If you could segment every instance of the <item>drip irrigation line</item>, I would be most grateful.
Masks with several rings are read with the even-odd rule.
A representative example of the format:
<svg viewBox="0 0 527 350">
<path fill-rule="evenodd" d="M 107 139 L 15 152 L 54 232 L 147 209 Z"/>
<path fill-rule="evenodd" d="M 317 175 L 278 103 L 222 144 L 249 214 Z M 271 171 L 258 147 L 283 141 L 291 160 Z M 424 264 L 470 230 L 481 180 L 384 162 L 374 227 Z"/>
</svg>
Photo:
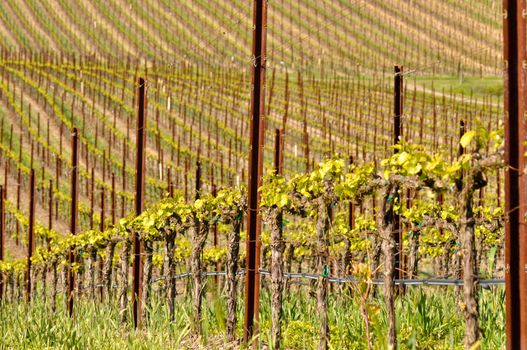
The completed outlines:
<svg viewBox="0 0 527 350">
<path fill-rule="evenodd" d="M 440 286 L 463 286 L 463 279 L 427 278 L 425 279 L 394 279 L 394 285 L 417 285 Z M 284 277 L 289 278 L 302 278 L 306 279 L 317 280 L 321 275 L 306 273 L 284 273 Z M 504 279 L 486 279 L 478 281 L 478 286 L 487 287 L 497 285 L 504 285 L 505 281 Z M 336 277 L 328 277 L 328 282 L 341 284 L 348 283 L 358 283 L 357 279 L 353 277 L 344 277 L 340 278 Z M 226 271 L 211 271 L 209 272 L 203 272 L 202 275 L 206 277 L 211 276 L 226 276 Z M 182 279 L 193 275 L 189 271 L 184 273 L 173 275 L 173 279 Z M 371 280 L 373 285 L 384 285 L 384 281 L 380 279 Z M 270 275 L 270 271 L 261 269 L 259 273 L 265 276 Z M 163 276 L 161 276 L 151 281 L 153 283 L 167 279 Z M 245 270 L 241 270 L 236 274 L 239 276 L 245 275 Z"/>
<path fill-rule="evenodd" d="M 394 285 L 401 285 L 410 286 L 414 285 L 435 286 L 463 286 L 463 279 L 429 278 L 425 279 L 394 279 Z M 304 279 L 317 280 L 320 275 L 307 273 L 284 273 L 284 277 L 295 279 Z M 486 288 L 493 286 L 498 286 L 506 284 L 504 279 L 486 279 L 478 281 L 477 285 Z M 353 277 L 345 277 L 341 278 L 333 277 L 328 277 L 328 282 L 341 284 L 350 283 L 358 283 L 357 279 Z M 203 276 L 207 277 L 212 276 L 226 276 L 226 271 L 211 271 L 209 272 L 203 272 Z M 173 275 L 174 280 L 180 280 L 192 276 L 191 271 Z M 90 284 L 82 286 L 81 290 L 87 290 L 93 288 L 97 288 L 106 287 L 106 285 L 98 283 L 93 286 Z M 166 280 L 166 276 L 160 276 L 151 280 L 151 284 Z M 371 281 L 373 285 L 384 285 L 384 281 L 380 279 L 375 279 Z M 261 269 L 260 274 L 265 276 L 270 275 L 270 271 Z M 46 292 L 46 297 L 51 297 L 52 291 L 50 286 Z M 245 275 L 245 271 L 243 269 L 237 272 L 237 276 L 241 276 Z M 120 288 L 119 284 L 112 284 L 110 288 L 115 289 Z M 66 289 L 61 289 L 56 292 L 58 294 L 66 293 Z"/>
</svg>

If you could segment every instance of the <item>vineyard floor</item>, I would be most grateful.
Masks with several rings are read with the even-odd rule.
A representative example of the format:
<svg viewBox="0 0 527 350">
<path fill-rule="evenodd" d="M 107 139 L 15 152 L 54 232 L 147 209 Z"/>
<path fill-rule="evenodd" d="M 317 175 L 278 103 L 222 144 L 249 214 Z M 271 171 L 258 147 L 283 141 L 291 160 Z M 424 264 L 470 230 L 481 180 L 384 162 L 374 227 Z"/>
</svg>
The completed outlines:
<svg viewBox="0 0 527 350">
<path fill-rule="evenodd" d="M 219 297 L 210 279 L 207 300 L 204 304 L 204 337 L 198 340 L 191 332 L 191 301 L 182 292 L 176 305 L 176 321 L 170 322 L 165 300 L 162 295 L 155 293 L 149 309 L 148 330 L 133 330 L 132 325 L 124 326 L 119 323 L 119 311 L 115 302 L 107 303 L 94 302 L 86 298 L 77 302 L 73 320 L 68 317 L 64 299 L 59 298 L 56 313 L 50 312 L 50 305 L 39 298 L 29 306 L 24 303 L 5 303 L 0 306 L 0 331 L 3 336 L 0 340 L 0 349 L 216 349 L 242 349 L 238 344 L 225 344 L 225 298 Z M 458 302 L 456 287 L 444 287 L 414 288 L 410 286 L 404 295 L 397 297 L 396 307 L 400 349 L 461 349 L 464 334 L 462 303 Z M 315 299 L 309 294 L 309 286 L 292 285 L 291 293 L 284 299 L 284 344 L 286 349 L 315 349 L 318 342 L 317 333 L 318 322 Z M 366 349 L 364 325 L 359 298 L 345 291 L 338 298 L 333 293 L 329 299 L 329 307 L 331 338 L 330 349 Z M 482 349 L 499 349 L 504 347 L 504 288 L 499 286 L 482 289 L 480 301 L 482 338 Z M 385 349 L 386 321 L 380 288 L 376 297 L 371 299 L 367 305 L 373 349 Z M 270 294 L 264 289 L 261 302 L 260 327 L 263 345 L 269 344 L 270 324 Z M 238 320 L 243 320 L 243 300 L 238 305 Z M 242 322 L 238 322 L 237 334 L 242 338 Z"/>
<path fill-rule="evenodd" d="M 417 85 L 421 87 L 420 90 L 428 94 L 442 95 L 443 90 L 450 98 L 461 99 L 461 94 L 468 98 L 472 95 L 475 99 L 483 98 L 503 96 L 504 89 L 503 84 L 503 77 L 465 77 L 461 78 L 458 76 L 421 76 L 416 78 Z"/>
</svg>

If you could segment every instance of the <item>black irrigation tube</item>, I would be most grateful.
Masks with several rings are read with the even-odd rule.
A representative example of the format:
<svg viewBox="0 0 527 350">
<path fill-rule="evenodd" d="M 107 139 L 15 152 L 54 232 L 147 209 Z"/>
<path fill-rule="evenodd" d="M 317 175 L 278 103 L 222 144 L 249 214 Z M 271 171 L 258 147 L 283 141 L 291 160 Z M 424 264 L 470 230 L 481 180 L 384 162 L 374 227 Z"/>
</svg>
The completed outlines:
<svg viewBox="0 0 527 350">
<path fill-rule="evenodd" d="M 463 280 L 457 279 L 434 279 L 411 279 L 395 280 L 395 285 L 417 285 L 440 286 L 463 286 Z M 489 279 L 487 280 L 479 280 L 478 285 L 482 287 L 488 287 L 498 285 L 505 285 L 505 279 Z M 284 273 L 284 277 L 293 278 L 318 279 L 318 275 L 314 274 L 300 273 Z M 341 284 L 346 283 L 357 283 L 356 279 L 352 277 L 341 278 L 329 277 L 328 281 L 332 283 L 337 283 Z M 222 271 L 213 271 L 209 272 L 203 272 L 203 276 L 226 276 L 226 272 Z M 192 275 L 189 271 L 184 273 L 174 275 L 174 280 L 183 279 Z M 164 275 L 156 278 L 152 279 L 151 284 L 156 283 L 167 279 Z M 382 280 L 373 280 L 373 285 L 382 285 L 384 284 Z M 270 275 L 270 272 L 266 270 L 260 270 L 260 275 Z M 85 285 L 81 290 L 86 290 L 93 287 L 90 285 Z M 245 271 L 241 270 L 236 274 L 240 276 L 245 275 Z M 94 288 L 104 287 L 104 284 L 96 284 Z M 120 287 L 113 284 L 111 288 L 116 289 Z M 66 292 L 65 289 L 57 292 L 58 294 Z M 50 293 L 46 293 L 47 296 Z"/>
<path fill-rule="evenodd" d="M 394 283 L 397 285 L 417 285 L 440 286 L 463 286 L 463 279 L 452 279 L 430 278 L 428 279 L 396 279 Z M 284 276 L 288 278 L 302 278 L 316 280 L 320 276 L 316 274 L 300 273 L 284 273 Z M 478 281 L 478 286 L 486 287 L 496 285 L 504 285 L 504 279 L 488 279 Z M 328 281 L 332 283 L 337 283 L 341 284 L 346 283 L 357 283 L 357 279 L 350 277 L 339 278 L 335 277 L 329 277 Z M 212 271 L 210 272 L 203 272 L 203 276 L 225 276 L 227 272 L 221 271 L 216 272 Z M 181 273 L 173 276 L 176 279 L 181 279 L 192 276 L 190 272 Z M 375 279 L 371 282 L 375 285 L 383 285 L 384 281 Z M 260 275 L 270 275 L 270 272 L 266 270 L 260 270 Z M 153 283 L 166 279 L 164 276 L 152 280 Z M 244 275 L 246 271 L 240 270 L 237 275 Z"/>
</svg>

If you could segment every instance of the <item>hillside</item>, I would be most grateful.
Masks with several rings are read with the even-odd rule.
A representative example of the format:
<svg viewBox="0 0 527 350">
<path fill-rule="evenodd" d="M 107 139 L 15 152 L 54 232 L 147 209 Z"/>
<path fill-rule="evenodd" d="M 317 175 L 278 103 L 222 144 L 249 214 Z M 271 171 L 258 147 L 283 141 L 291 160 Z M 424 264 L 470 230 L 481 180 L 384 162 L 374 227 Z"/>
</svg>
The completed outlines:
<svg viewBox="0 0 527 350">
<path fill-rule="evenodd" d="M 246 180 L 249 120 L 251 7 L 244 1 L 184 1 L 176 6 L 170 1 L 122 1 L 8 0 L 0 4 L 1 57 L 0 61 L 1 181 L 8 189 L 9 210 L 8 225 L 15 236 L 24 230 L 30 167 L 36 168 L 39 222 L 48 225 L 50 179 L 52 187 L 53 227 L 65 232 L 69 218 L 70 131 L 73 126 L 80 128 L 80 201 L 81 229 L 100 226 L 102 201 L 105 197 L 105 219 L 108 224 L 132 211 L 133 193 L 137 77 L 148 77 L 147 202 L 156 201 L 171 189 L 193 196 L 196 161 L 201 161 L 204 191 L 212 190 L 212 185 L 236 184 Z M 375 163 L 391 152 L 392 135 L 393 64 L 404 64 L 406 71 L 404 137 L 455 157 L 460 120 L 473 127 L 478 119 L 486 127 L 495 129 L 501 108 L 499 75 L 501 67 L 500 19 L 497 1 L 325 1 L 309 2 L 269 0 L 269 51 L 267 87 L 266 169 L 270 169 L 275 127 L 285 129 L 285 172 L 305 171 L 328 155 L 336 153 Z"/>
<path fill-rule="evenodd" d="M 378 71 L 395 63 L 430 73 L 434 71 L 455 74 L 462 71 L 472 74 L 488 74 L 499 75 L 501 71 L 501 2 L 496 0 L 475 1 L 471 0 L 388 0 L 316 1 L 270 0 L 268 18 L 268 65 L 294 69 L 353 71 L 358 68 Z M 5 0 L 0 5 L 0 48 L 17 51 L 28 50 L 35 52 L 62 52 L 72 54 L 93 54 L 103 57 L 130 57 L 173 64 L 182 63 L 246 67 L 251 59 L 251 2 L 244 0 L 223 1 L 219 0 L 206 1 L 132 0 L 86 1 L 82 0 Z"/>
<path fill-rule="evenodd" d="M 516 101 L 525 87 L 519 76 L 526 22 L 520 15 L 521 1 L 486 0 L 4 0 L 0 2 L 0 334 L 0 348 L 299 349 L 484 349 L 518 348 L 524 328 L 522 291 L 525 238 L 522 234 L 522 159 L 521 102 Z"/>
</svg>

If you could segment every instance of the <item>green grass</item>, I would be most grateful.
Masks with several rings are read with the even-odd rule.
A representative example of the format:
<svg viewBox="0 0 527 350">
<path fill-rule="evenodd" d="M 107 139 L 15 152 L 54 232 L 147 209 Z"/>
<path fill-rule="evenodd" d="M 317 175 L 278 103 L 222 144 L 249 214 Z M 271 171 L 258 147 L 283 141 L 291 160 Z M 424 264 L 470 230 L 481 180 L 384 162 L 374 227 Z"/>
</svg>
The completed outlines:
<svg viewBox="0 0 527 350">
<path fill-rule="evenodd" d="M 200 340 L 191 333 L 191 302 L 184 296 L 179 296 L 175 322 L 170 322 L 165 300 L 156 295 L 152 301 L 148 327 L 141 330 L 133 330 L 131 324 L 122 325 L 118 322 L 119 312 L 116 302 L 103 304 L 85 299 L 77 303 L 73 321 L 67 315 L 63 298 L 59 299 L 57 312 L 53 315 L 49 305 L 38 299 L 29 306 L 24 303 L 5 303 L 0 308 L 0 349 L 196 349 L 224 349 L 225 319 L 225 298 L 219 296 L 211 289 L 205 306 L 203 327 L 205 336 Z M 398 298 L 396 308 L 400 349 L 455 349 L 462 348 L 464 329 L 462 312 L 457 302 L 455 289 L 443 287 L 408 287 L 406 295 Z M 294 288 L 285 299 L 283 333 L 286 349 L 315 349 L 318 341 L 318 322 L 315 299 L 309 296 L 306 288 L 300 291 Z M 340 293 L 331 293 L 329 305 L 332 349 L 366 349 L 364 325 L 358 300 L 347 291 Z M 504 324 L 504 287 L 494 287 L 490 289 L 482 289 L 480 304 L 481 313 L 482 349 L 500 349 L 505 345 Z M 386 322 L 383 303 L 377 298 L 372 298 L 368 305 L 373 348 L 378 349 L 386 348 Z M 261 303 L 260 325 L 262 343 L 268 343 L 270 331 L 270 295 L 264 288 Z M 240 299 L 238 306 L 238 336 L 242 337 L 243 303 Z"/>
<path fill-rule="evenodd" d="M 462 95 L 469 97 L 472 92 L 474 97 L 487 97 L 491 95 L 494 97 L 503 96 L 504 90 L 503 77 L 466 77 L 462 79 L 457 76 L 442 76 L 428 77 L 417 77 L 416 79 L 419 84 L 426 87 L 428 89 L 432 89 L 432 85 L 434 87 L 435 91 L 441 93 L 443 89 L 447 95 L 451 90 L 453 94 Z"/>
</svg>

